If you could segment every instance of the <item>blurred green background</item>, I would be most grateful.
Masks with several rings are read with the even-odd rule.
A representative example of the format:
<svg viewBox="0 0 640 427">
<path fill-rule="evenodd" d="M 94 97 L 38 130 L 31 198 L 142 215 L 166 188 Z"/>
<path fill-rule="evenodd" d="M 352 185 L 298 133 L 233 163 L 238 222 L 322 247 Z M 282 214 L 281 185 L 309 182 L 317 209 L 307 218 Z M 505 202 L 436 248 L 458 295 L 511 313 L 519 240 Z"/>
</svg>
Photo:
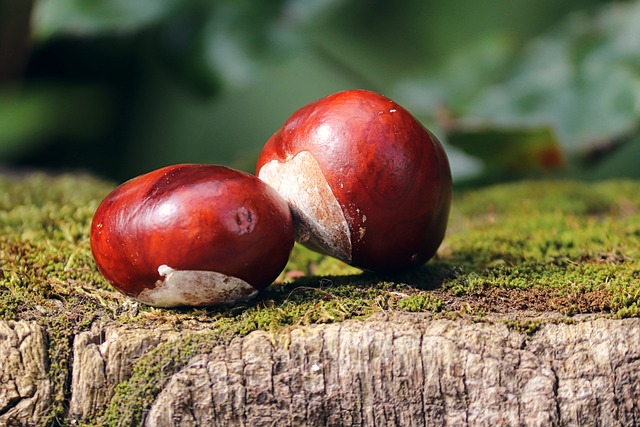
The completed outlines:
<svg viewBox="0 0 640 427">
<path fill-rule="evenodd" d="M 640 176 L 640 1 L 564 0 L 400 0 L 392 2 L 376 0 L 219 0 L 0 0 L 0 167 L 6 170 L 33 168 L 55 171 L 82 170 L 118 181 L 179 161 L 224 164 L 250 171 L 262 145 L 293 111 L 309 102 L 341 89 L 362 88 L 378 91 L 405 106 L 445 143 L 456 182 L 480 184 L 524 177 L 567 177 L 585 179 Z"/>
</svg>

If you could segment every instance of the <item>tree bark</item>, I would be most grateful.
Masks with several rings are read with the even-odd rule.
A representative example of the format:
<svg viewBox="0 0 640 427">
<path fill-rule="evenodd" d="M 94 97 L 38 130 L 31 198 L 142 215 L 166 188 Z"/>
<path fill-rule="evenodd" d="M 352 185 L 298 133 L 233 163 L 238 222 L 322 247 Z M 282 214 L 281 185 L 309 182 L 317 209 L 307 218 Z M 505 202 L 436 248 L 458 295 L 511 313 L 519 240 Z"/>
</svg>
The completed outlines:
<svg viewBox="0 0 640 427">
<path fill-rule="evenodd" d="M 116 386 L 130 377 L 134 363 L 150 349 L 169 339 L 173 338 L 178 334 L 167 331 L 160 331 L 153 329 L 114 327 L 94 327 L 91 331 L 80 333 L 74 341 L 74 356 L 72 372 L 72 390 L 69 408 L 69 417 L 74 420 L 84 420 L 94 417 L 106 406 L 113 395 Z"/>
<path fill-rule="evenodd" d="M 42 328 L 35 323 L 25 322 L 11 322 L 0 321 L 0 426 L 7 425 L 37 425 L 40 417 L 46 412 L 51 400 L 51 384 L 47 376 L 48 366 L 46 342 Z"/>
<path fill-rule="evenodd" d="M 409 314 L 332 324 L 300 327 L 277 333 L 257 331 L 205 354 L 198 354 L 168 380 L 145 415 L 144 426 L 180 425 L 263 426 L 628 426 L 640 425 L 640 319 L 615 320 L 589 317 L 569 323 L 544 320 L 535 332 L 526 333 L 499 319 L 474 322 L 468 319 L 433 319 L 427 315 Z M 119 325 L 97 326 L 75 337 L 69 420 L 74 423 L 99 416 L 113 396 L 115 386 L 129 377 L 139 357 L 156 346 L 175 339 L 182 333 Z M 0 322 L 0 424 L 35 425 L 50 401 L 50 385 L 46 377 L 46 347 L 41 329 L 36 324 L 24 322 Z"/>
<path fill-rule="evenodd" d="M 189 365 L 172 377 L 153 405 L 146 419 L 146 425 L 313 426 L 599 426 L 631 426 L 640 424 L 640 337 L 638 320 L 594 320 L 572 324 L 546 324 L 531 337 L 509 328 L 505 323 L 476 323 L 446 320 L 415 322 L 415 316 L 391 321 L 352 322 L 296 329 L 275 338 L 264 332 L 256 332 L 210 354 L 194 358 Z"/>
</svg>

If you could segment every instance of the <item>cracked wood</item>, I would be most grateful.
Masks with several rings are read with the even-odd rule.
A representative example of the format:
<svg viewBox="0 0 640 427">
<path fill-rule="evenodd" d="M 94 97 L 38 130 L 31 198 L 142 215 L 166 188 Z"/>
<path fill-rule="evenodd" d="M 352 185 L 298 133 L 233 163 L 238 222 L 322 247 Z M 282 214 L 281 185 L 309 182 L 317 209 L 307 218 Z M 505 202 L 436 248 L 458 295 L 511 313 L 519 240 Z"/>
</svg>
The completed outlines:
<svg viewBox="0 0 640 427">
<path fill-rule="evenodd" d="M 174 425 L 267 426 L 418 426 L 422 425 L 499 426 L 519 425 L 530 426 L 632 426 L 640 424 L 640 319 L 617 320 L 589 317 L 570 323 L 546 321 L 535 333 L 525 334 L 501 321 L 482 321 L 434 319 L 426 315 L 394 315 L 386 318 L 293 328 L 285 332 L 271 333 L 258 331 L 196 356 L 167 380 L 150 408 L 144 408 L 146 426 Z M 192 331 L 161 331 L 135 326 L 97 325 L 75 337 L 69 421 L 93 420 L 98 423 L 118 384 L 128 379 L 135 364 L 148 350 L 173 343 L 180 334 L 199 333 Z M 51 385 L 47 378 L 46 342 L 41 328 L 33 322 L 0 322 L 0 425 L 37 425 L 51 402 Z"/>
<path fill-rule="evenodd" d="M 540 426 L 605 425 L 609 426 L 638 425 L 640 421 L 640 339 L 637 319 L 618 321 L 596 319 L 574 324 L 546 324 L 534 335 L 525 335 L 501 323 L 433 320 L 406 317 L 392 321 L 345 322 L 341 324 L 296 328 L 285 334 L 272 335 L 265 332 L 256 332 L 208 355 L 200 355 L 170 379 L 147 414 L 146 425 L 313 426 L 424 426 L 435 425 L 486 426 L 523 425 Z"/>
</svg>

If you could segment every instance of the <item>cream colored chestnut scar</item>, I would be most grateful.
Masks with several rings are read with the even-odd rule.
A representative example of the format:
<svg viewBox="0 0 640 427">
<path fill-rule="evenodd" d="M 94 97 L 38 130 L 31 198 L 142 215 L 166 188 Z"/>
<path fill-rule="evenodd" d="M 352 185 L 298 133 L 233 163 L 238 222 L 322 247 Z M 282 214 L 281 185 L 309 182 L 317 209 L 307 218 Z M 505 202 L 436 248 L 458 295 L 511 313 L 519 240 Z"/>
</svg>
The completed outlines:
<svg viewBox="0 0 640 427">
<path fill-rule="evenodd" d="M 191 270 L 176 270 L 166 265 L 158 266 L 158 272 L 163 278 L 156 281 L 155 286 L 144 290 L 137 296 L 138 301 L 158 307 L 203 306 L 222 304 L 229 304 L 249 298 L 257 294 L 257 290 L 241 279 L 216 272 Z"/>
<path fill-rule="evenodd" d="M 290 205 L 298 226 L 296 227 L 297 239 L 300 243 L 335 257 L 348 263 L 352 261 L 352 246 L 350 230 L 343 211 L 331 189 L 317 161 L 308 151 L 302 151 L 285 162 L 273 160 L 263 165 L 258 174 L 259 178 L 271 185 Z"/>
</svg>

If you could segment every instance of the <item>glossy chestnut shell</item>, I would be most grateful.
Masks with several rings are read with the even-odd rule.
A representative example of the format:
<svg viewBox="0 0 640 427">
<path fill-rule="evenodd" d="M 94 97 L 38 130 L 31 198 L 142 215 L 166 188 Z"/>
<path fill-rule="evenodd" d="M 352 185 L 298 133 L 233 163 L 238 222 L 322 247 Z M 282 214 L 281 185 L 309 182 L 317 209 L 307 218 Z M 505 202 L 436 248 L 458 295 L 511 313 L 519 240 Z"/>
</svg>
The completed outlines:
<svg viewBox="0 0 640 427">
<path fill-rule="evenodd" d="M 108 282 L 123 293 L 151 305 L 160 306 L 200 306 L 228 303 L 245 298 L 271 284 L 285 266 L 293 246 L 293 223 L 288 205 L 273 189 L 252 175 L 225 167 L 212 165 L 180 164 L 163 168 L 132 179 L 113 190 L 100 204 L 93 219 L 91 230 L 91 249 L 98 268 Z"/>
<path fill-rule="evenodd" d="M 333 256 L 360 268 L 377 271 L 393 271 L 422 265 L 435 254 L 445 235 L 452 195 L 452 180 L 447 156 L 440 142 L 404 108 L 384 96 L 366 90 L 350 90 L 336 93 L 311 103 L 297 110 L 268 140 L 259 157 L 256 170 L 257 175 L 276 189 L 291 205 L 296 226 L 296 238 L 306 246 Z"/>
</svg>

